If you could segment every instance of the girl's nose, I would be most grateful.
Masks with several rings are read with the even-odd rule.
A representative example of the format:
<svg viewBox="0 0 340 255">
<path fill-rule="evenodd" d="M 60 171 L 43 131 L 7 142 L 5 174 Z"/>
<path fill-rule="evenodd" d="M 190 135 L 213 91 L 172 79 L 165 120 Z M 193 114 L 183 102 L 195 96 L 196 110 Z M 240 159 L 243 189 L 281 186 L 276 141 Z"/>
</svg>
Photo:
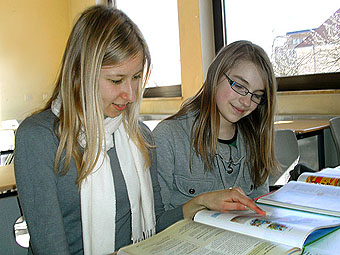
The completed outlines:
<svg viewBox="0 0 340 255">
<path fill-rule="evenodd" d="M 122 88 L 122 93 L 121 95 L 123 99 L 129 102 L 134 102 L 136 98 L 135 90 L 133 85 L 132 85 L 131 81 L 126 81 Z"/>
<path fill-rule="evenodd" d="M 245 96 L 241 96 L 240 101 L 242 104 L 243 105 L 247 107 L 250 107 L 251 103 L 251 96 L 252 96 L 250 93 Z"/>
</svg>

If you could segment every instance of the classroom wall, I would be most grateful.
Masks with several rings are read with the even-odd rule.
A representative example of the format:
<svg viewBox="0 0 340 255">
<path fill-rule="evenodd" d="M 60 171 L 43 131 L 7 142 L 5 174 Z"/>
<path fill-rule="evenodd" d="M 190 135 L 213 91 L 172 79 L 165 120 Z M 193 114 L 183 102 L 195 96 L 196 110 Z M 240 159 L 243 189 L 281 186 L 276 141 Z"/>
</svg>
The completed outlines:
<svg viewBox="0 0 340 255">
<path fill-rule="evenodd" d="M 70 29 L 72 28 L 80 13 L 88 7 L 95 4 L 102 4 L 106 1 L 104 0 L 70 0 L 66 2 L 69 2 L 69 13 Z"/>
<path fill-rule="evenodd" d="M 68 35 L 70 31 L 75 16 L 86 7 L 96 2 L 93 0 L 32 0 L 28 1 L 16 0 L 0 0 L 0 121 L 10 119 L 16 119 L 21 120 L 33 111 L 42 107 L 52 92 L 54 83 Z"/>
<path fill-rule="evenodd" d="M 69 30 L 69 8 L 66 0 L 61 0 L 57 1 L 49 0 L 24 1 L 18 0 L 0 0 L 0 120 L 13 119 L 21 119 L 34 109 L 40 107 L 51 92 L 51 89 L 59 63 L 61 58 L 62 50 L 65 44 L 67 34 Z"/>
</svg>

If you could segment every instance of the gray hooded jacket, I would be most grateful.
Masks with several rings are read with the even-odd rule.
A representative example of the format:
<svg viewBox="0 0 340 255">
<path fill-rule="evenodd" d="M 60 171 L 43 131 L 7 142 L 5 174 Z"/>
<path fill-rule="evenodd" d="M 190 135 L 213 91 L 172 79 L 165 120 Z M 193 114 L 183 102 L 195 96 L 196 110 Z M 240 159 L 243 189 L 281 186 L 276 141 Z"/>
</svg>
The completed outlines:
<svg viewBox="0 0 340 255">
<path fill-rule="evenodd" d="M 206 170 L 203 161 L 194 151 L 191 169 L 189 164 L 190 156 L 190 136 L 191 128 L 193 124 L 194 116 L 186 115 L 176 119 L 170 120 L 163 120 L 153 131 L 156 146 L 157 156 L 157 167 L 162 199 L 166 209 L 175 208 L 183 204 L 192 198 L 202 193 L 234 187 L 239 187 L 251 198 L 255 198 L 269 192 L 268 182 L 254 190 L 254 184 L 250 177 L 250 173 L 246 158 L 246 152 L 242 134 L 238 131 L 236 143 L 236 147 L 219 142 L 217 154 L 214 159 L 213 171 Z M 228 168 L 231 157 L 232 161 L 232 171 Z"/>
</svg>

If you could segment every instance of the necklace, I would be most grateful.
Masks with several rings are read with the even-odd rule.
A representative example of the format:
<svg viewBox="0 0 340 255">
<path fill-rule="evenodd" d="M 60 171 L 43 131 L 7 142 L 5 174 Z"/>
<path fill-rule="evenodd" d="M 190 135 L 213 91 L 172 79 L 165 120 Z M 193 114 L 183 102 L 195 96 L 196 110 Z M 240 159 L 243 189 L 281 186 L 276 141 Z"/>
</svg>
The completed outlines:
<svg viewBox="0 0 340 255">
<path fill-rule="evenodd" d="M 229 174 L 231 174 L 233 172 L 233 168 L 232 166 L 234 162 L 233 163 L 232 154 L 232 149 L 230 145 L 228 144 L 230 154 L 229 152 L 229 159 L 228 164 L 226 169 L 225 167 L 226 172 Z"/>
<path fill-rule="evenodd" d="M 233 167 L 234 162 L 232 158 L 232 147 L 234 143 L 236 145 L 237 134 L 237 130 L 236 128 L 234 136 L 229 140 L 218 139 L 219 142 L 228 146 L 229 150 L 229 159 L 227 162 L 227 167 L 224 162 L 225 162 L 222 156 L 220 154 L 219 156 L 223 165 L 224 169 L 226 173 L 231 174 L 233 171 L 234 170 Z"/>
<path fill-rule="evenodd" d="M 227 174 L 228 175 L 232 174 L 234 170 L 234 166 L 237 165 L 237 159 L 236 161 L 236 165 L 235 163 L 232 157 L 232 149 L 230 145 L 228 143 L 229 153 L 229 159 L 224 159 L 222 155 L 218 153 L 214 156 L 216 156 L 218 171 L 218 172 L 223 185 L 224 189 L 226 189 L 227 182 L 225 178 L 229 178 L 225 175 Z M 220 163 L 222 163 L 224 171 L 225 174 L 222 173 L 221 170 L 223 171 L 220 167 Z M 228 187 L 230 186 L 228 183 Z M 231 187 L 233 186 L 235 185 L 231 185 Z M 234 183 L 236 180 L 235 178 L 235 180 Z M 227 155 L 226 157 L 228 157 Z"/>
<path fill-rule="evenodd" d="M 219 157 L 219 158 L 221 162 L 226 173 L 231 174 L 233 171 L 234 170 L 233 167 L 234 162 L 232 158 L 232 151 L 231 151 L 232 149 L 230 145 L 228 143 L 229 153 L 229 158 L 227 162 L 226 163 L 225 165 L 225 161 L 227 161 L 219 154 L 216 155 Z M 227 164 L 227 167 L 226 165 Z"/>
</svg>

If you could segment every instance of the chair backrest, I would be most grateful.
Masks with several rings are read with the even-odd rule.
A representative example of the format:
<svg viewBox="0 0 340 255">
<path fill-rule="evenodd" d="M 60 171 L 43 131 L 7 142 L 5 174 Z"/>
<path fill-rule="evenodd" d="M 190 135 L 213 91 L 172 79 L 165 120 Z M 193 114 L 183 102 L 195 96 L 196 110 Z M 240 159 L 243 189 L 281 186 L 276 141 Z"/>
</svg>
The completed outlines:
<svg viewBox="0 0 340 255">
<path fill-rule="evenodd" d="M 275 130 L 275 141 L 274 139 L 275 147 L 275 155 L 281 167 L 279 175 L 269 175 L 269 186 L 273 186 L 279 178 L 285 175 L 286 182 L 289 178 L 289 171 L 293 169 L 298 162 L 300 157 L 300 153 L 296 136 L 293 130 L 285 129 L 287 130 Z"/>
<path fill-rule="evenodd" d="M 337 153 L 338 163 L 340 163 L 340 116 L 338 116 L 331 119 L 330 120 L 330 128 L 333 139 L 336 147 Z"/>
</svg>

